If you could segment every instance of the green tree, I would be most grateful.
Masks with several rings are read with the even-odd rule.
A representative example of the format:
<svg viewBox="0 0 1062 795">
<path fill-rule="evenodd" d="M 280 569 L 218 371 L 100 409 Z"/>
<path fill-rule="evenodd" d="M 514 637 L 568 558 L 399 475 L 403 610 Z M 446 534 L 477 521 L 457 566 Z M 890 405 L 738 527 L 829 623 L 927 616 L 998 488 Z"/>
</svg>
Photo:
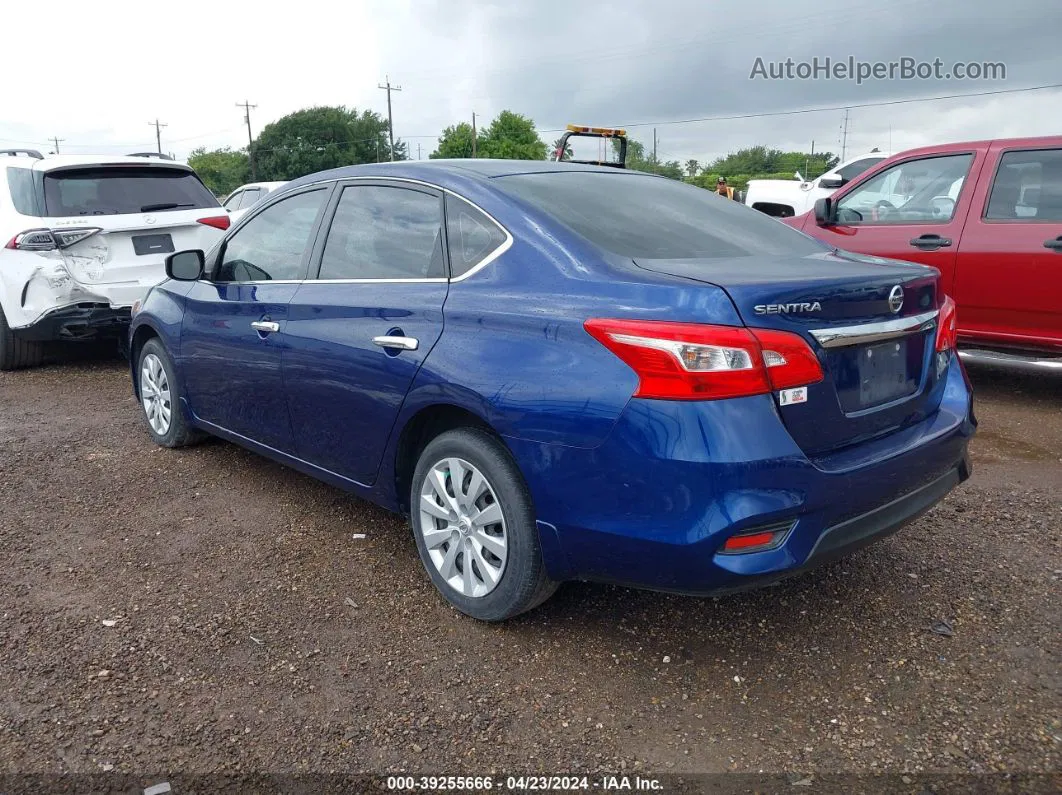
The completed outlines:
<svg viewBox="0 0 1062 795">
<path fill-rule="evenodd" d="M 287 180 L 323 170 L 347 165 L 390 160 L 390 149 L 387 121 L 373 111 L 359 111 L 341 106 L 319 106 L 296 111 L 266 126 L 255 141 L 254 150 L 259 178 L 265 180 Z M 395 159 L 408 159 L 407 145 L 400 140 L 395 142 Z"/>
<path fill-rule="evenodd" d="M 691 159 L 686 162 L 686 171 L 687 175 L 691 178 L 695 177 L 700 169 L 699 162 L 695 159 Z"/>
<path fill-rule="evenodd" d="M 199 147 L 190 153 L 188 162 L 211 191 L 218 196 L 225 196 L 250 179 L 249 158 L 245 150 L 233 150 L 227 147 L 209 151 L 204 147 Z"/>
<path fill-rule="evenodd" d="M 646 155 L 645 146 L 642 142 L 629 138 L 627 144 L 626 166 L 628 169 L 657 174 L 682 181 L 684 173 L 681 164 L 677 161 L 660 162 L 653 154 Z M 619 143 L 613 140 L 613 146 L 618 149 Z"/>
<path fill-rule="evenodd" d="M 533 120 L 511 111 L 503 110 L 482 133 L 477 144 L 479 157 L 509 159 L 542 160 L 546 158 L 548 146 L 538 137 Z"/>
<path fill-rule="evenodd" d="M 447 127 L 438 141 L 437 149 L 429 155 L 429 159 L 450 158 L 471 158 L 473 154 L 473 145 L 474 139 L 472 127 L 469 123 L 463 122 L 458 124 Z"/>
</svg>

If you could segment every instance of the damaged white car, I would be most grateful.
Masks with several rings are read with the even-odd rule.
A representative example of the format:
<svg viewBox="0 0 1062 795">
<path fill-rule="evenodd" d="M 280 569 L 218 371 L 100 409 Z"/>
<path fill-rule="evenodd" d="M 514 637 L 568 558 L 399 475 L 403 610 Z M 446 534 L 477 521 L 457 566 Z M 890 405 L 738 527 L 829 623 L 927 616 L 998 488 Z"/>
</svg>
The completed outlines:
<svg viewBox="0 0 1062 795">
<path fill-rule="evenodd" d="M 165 277 L 164 260 L 169 253 L 189 249 L 209 250 L 229 226 L 230 218 L 191 168 L 159 156 L 56 155 L 44 157 L 34 150 L 0 150 L 0 295 L 0 371 L 40 364 L 46 341 L 73 341 L 111 337 L 124 340 L 132 305 Z"/>
</svg>

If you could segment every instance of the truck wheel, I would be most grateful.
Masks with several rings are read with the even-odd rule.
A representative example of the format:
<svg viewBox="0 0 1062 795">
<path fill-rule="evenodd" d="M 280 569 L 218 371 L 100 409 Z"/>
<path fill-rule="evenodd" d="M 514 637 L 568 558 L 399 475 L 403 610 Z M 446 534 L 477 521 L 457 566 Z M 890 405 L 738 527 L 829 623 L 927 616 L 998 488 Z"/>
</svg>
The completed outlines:
<svg viewBox="0 0 1062 795">
<path fill-rule="evenodd" d="M 42 363 L 44 356 L 44 347 L 42 343 L 22 340 L 16 337 L 8 325 L 5 314 L 0 306 L 0 370 L 7 371 L 36 366 Z"/>
</svg>

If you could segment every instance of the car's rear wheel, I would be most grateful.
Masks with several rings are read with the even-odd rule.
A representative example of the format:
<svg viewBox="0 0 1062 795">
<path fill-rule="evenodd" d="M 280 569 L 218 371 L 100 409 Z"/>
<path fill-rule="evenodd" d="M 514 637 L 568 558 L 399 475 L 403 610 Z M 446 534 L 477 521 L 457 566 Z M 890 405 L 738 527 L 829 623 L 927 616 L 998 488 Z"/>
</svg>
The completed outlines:
<svg viewBox="0 0 1062 795">
<path fill-rule="evenodd" d="M 10 328 L 2 308 L 0 308 L 0 370 L 7 371 L 36 366 L 42 363 L 44 356 L 44 343 L 27 341 L 18 338 Z"/>
<path fill-rule="evenodd" d="M 525 482 L 509 452 L 496 437 L 480 429 L 464 428 L 445 432 L 429 443 L 420 455 L 411 485 L 411 521 L 421 559 L 435 586 L 452 605 L 465 614 L 486 621 L 501 621 L 529 610 L 546 600 L 558 586 L 546 574 L 531 498 Z"/>
<path fill-rule="evenodd" d="M 149 433 L 155 442 L 161 446 L 175 448 L 186 446 L 200 440 L 203 434 L 190 426 L 180 408 L 178 390 L 173 363 L 161 342 L 155 338 L 147 341 L 140 351 L 137 370 L 138 386 L 142 414 Z"/>
</svg>

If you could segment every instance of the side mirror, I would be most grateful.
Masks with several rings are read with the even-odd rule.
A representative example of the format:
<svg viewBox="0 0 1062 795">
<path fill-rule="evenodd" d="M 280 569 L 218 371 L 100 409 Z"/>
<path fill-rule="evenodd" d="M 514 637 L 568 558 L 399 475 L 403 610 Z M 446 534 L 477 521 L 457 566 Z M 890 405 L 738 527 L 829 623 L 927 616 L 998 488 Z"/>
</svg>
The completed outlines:
<svg viewBox="0 0 1062 795">
<path fill-rule="evenodd" d="M 821 227 L 830 226 L 836 224 L 836 206 L 830 197 L 818 199 L 814 205 L 814 213 L 816 224 Z"/>
<path fill-rule="evenodd" d="M 168 278 L 180 281 L 196 281 L 202 277 L 205 265 L 205 258 L 203 250 L 188 250 L 175 253 L 168 256 L 165 261 L 165 271 Z"/>
<path fill-rule="evenodd" d="M 823 188 L 832 189 L 839 188 L 846 184 L 846 180 L 838 175 L 827 175 L 819 179 L 819 187 Z"/>
</svg>

